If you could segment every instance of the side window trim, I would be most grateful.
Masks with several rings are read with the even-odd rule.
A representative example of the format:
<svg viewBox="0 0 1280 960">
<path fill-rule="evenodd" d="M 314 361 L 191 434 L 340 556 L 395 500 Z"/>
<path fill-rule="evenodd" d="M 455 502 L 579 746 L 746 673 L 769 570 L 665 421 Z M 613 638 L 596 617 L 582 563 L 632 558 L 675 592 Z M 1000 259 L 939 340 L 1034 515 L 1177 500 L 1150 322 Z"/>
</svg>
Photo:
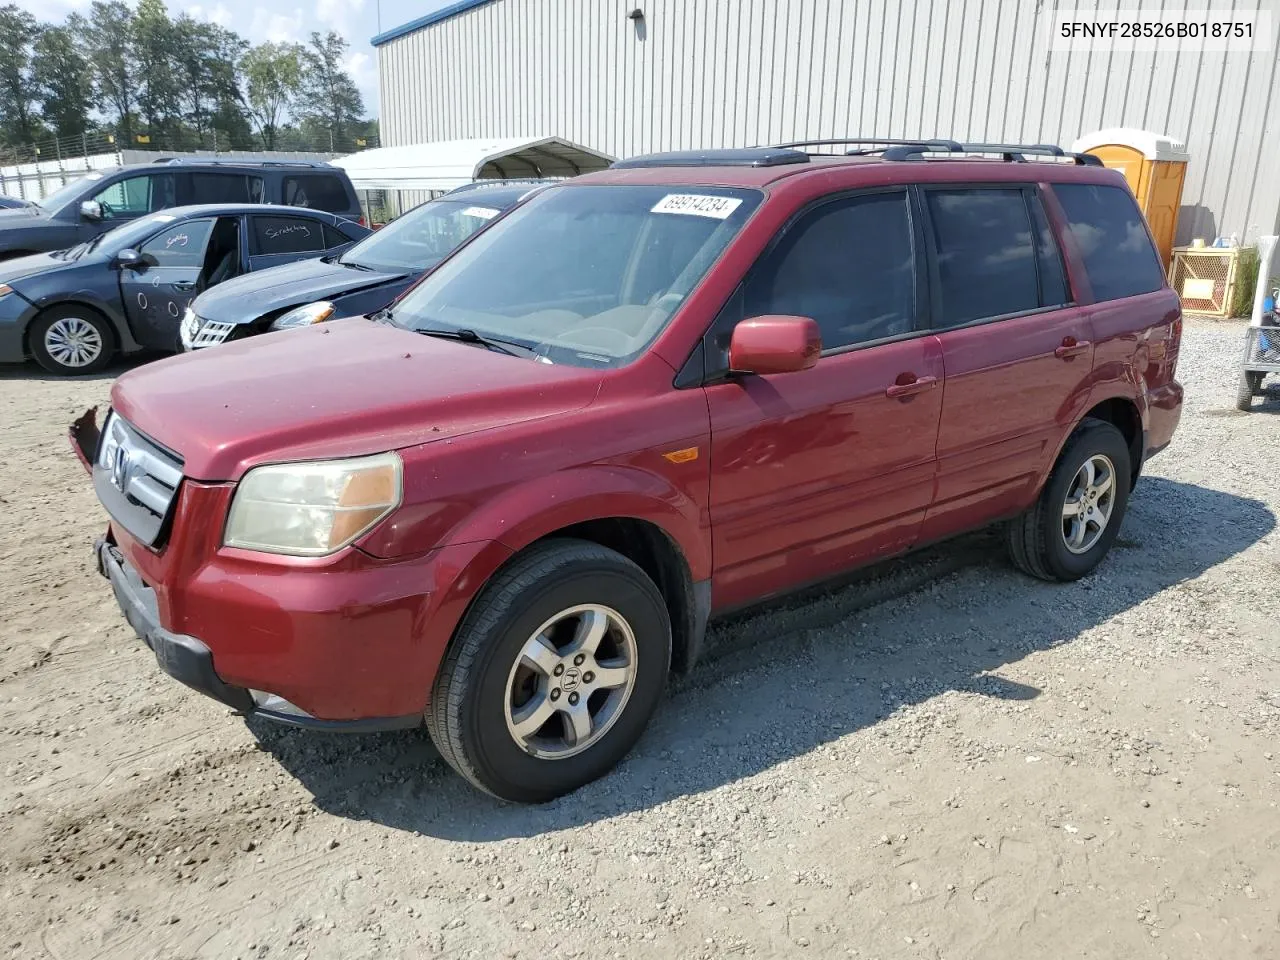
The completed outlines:
<svg viewBox="0 0 1280 960">
<path fill-rule="evenodd" d="M 906 203 L 909 230 L 912 246 L 913 303 L 913 325 L 911 330 L 897 335 L 833 347 L 824 347 L 821 357 L 832 356 L 917 337 L 930 333 L 926 278 L 922 265 L 924 231 L 913 198 L 914 184 L 890 184 L 885 186 L 852 188 L 814 198 L 791 214 L 747 268 L 712 320 L 673 382 L 677 389 L 703 386 L 721 382 L 727 377 L 727 370 L 712 369 L 713 359 L 717 354 L 714 340 L 719 333 L 728 334 L 745 316 L 732 317 L 731 313 L 746 312 L 742 305 L 746 285 L 793 229 L 811 213 L 830 204 L 887 194 L 902 194 Z M 701 375 L 695 376 L 693 366 L 703 367 Z"/>
<path fill-rule="evenodd" d="M 915 184 L 912 188 L 916 194 L 920 217 L 925 227 L 925 252 L 929 281 L 930 330 L 938 333 L 964 329 L 1056 311 L 1077 304 L 1072 299 L 1063 304 L 1045 305 L 1039 258 L 1034 256 L 1037 284 L 1037 297 L 1041 302 L 1041 307 L 978 318 L 961 323 L 939 326 L 935 318 L 943 317 L 941 299 L 941 278 L 938 260 L 938 240 L 925 198 L 927 192 L 936 191 L 988 189 L 995 190 L 1017 190 L 1022 194 L 1027 208 L 1028 224 L 1032 231 L 1033 253 L 1038 245 L 1035 239 L 1035 219 L 1030 204 L 1036 200 L 1037 185 L 1023 182 L 989 181 L 958 181 L 945 183 Z M 1062 265 L 1064 282 L 1071 296 L 1069 278 L 1052 218 L 1041 206 L 1054 239 L 1054 252 Z"/>
</svg>

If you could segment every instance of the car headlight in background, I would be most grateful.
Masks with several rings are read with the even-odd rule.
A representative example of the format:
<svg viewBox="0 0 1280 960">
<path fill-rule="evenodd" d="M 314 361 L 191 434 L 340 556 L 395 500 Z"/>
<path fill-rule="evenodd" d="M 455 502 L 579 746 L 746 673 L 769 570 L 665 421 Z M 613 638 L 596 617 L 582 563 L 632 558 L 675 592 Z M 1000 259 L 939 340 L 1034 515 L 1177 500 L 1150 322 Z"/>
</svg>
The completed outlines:
<svg viewBox="0 0 1280 960">
<path fill-rule="evenodd" d="M 199 329 L 200 323 L 192 308 L 188 305 L 180 325 L 180 339 L 183 347 L 189 350 L 192 349 L 194 339 Z"/>
<path fill-rule="evenodd" d="M 6 284 L 0 283 L 0 297 L 2 297 L 13 292 L 11 287 Z"/>
<path fill-rule="evenodd" d="M 298 556 L 320 556 L 333 553 L 356 540 L 399 506 L 402 498 L 402 462 L 396 453 L 335 461 L 304 462 L 263 466 L 250 470 L 238 486 L 232 502 L 224 538 L 224 545 L 266 552 Z"/>
<path fill-rule="evenodd" d="M 329 319 L 334 313 L 334 305 L 327 301 L 318 301 L 298 307 L 283 314 L 270 324 L 269 330 L 276 331 L 307 326 L 323 322 Z"/>
</svg>

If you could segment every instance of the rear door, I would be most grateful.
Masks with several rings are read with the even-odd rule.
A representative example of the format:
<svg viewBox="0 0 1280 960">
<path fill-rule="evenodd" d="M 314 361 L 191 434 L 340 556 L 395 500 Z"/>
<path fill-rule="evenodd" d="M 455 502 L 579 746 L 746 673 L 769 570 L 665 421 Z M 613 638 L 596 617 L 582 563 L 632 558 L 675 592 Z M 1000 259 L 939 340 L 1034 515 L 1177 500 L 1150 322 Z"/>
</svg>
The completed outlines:
<svg viewBox="0 0 1280 960">
<path fill-rule="evenodd" d="M 177 349 L 180 318 L 196 295 L 214 222 L 211 218 L 186 221 L 168 226 L 138 248 L 145 262 L 137 268 L 121 268 L 120 273 L 121 296 L 136 340 L 143 346 L 165 350 Z"/>
<path fill-rule="evenodd" d="M 1026 184 L 918 187 L 918 195 L 930 242 L 933 326 L 941 343 L 946 382 L 938 440 L 938 491 L 922 530 L 922 539 L 935 539 L 1021 511 L 1034 496 L 1037 482 L 1064 433 L 1077 418 L 1087 400 L 1092 359 L 1091 330 L 1086 309 L 1072 304 L 1059 250 L 1048 224 L 1037 188 Z"/>
<path fill-rule="evenodd" d="M 736 377 L 706 387 L 712 428 L 711 512 L 715 566 L 713 607 L 730 607 L 826 577 L 872 559 L 908 548 L 915 540 L 935 485 L 935 445 L 943 395 L 941 349 L 935 337 L 920 328 L 921 262 L 906 189 L 899 188 L 826 200 L 797 219 L 755 267 L 716 323 L 705 345 L 712 377 L 728 365 L 724 353 L 732 327 L 741 319 L 768 314 L 800 315 L 815 318 L 822 331 L 824 352 L 814 369 L 781 375 Z"/>
<path fill-rule="evenodd" d="M 249 216 L 250 270 L 255 271 L 294 261 L 322 256 L 326 248 L 324 223 L 303 217 L 275 214 Z"/>
</svg>

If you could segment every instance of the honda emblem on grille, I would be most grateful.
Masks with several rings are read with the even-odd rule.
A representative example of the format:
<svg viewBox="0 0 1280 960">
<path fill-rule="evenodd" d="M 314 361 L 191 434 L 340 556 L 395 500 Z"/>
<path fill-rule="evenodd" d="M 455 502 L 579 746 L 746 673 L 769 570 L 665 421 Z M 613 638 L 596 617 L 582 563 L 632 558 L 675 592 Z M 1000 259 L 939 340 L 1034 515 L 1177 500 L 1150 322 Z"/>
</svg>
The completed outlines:
<svg viewBox="0 0 1280 960">
<path fill-rule="evenodd" d="M 111 480 L 113 485 L 123 493 L 128 479 L 130 460 L 129 451 L 122 446 L 118 446 L 115 452 L 114 462 L 112 466 Z"/>
</svg>

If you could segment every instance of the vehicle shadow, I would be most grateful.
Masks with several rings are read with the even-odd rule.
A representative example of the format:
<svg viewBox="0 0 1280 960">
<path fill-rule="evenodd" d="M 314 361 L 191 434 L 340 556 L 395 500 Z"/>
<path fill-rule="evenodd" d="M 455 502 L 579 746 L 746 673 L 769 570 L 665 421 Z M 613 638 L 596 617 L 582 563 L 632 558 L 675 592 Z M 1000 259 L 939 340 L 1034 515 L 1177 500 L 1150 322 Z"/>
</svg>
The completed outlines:
<svg viewBox="0 0 1280 960">
<path fill-rule="evenodd" d="M 22 363 L 0 364 L 0 380 L 21 381 L 64 382 L 68 383 L 100 381 L 110 381 L 130 370 L 170 355 L 163 353 L 144 351 L 114 358 L 111 364 L 101 371 L 83 376 L 66 376 L 49 373 L 32 360 L 28 360 Z"/>
<path fill-rule="evenodd" d="M 316 805 L 333 814 L 442 838 L 482 842 L 555 831 L 651 807 L 752 776 L 854 731 L 874 726 L 899 708 L 954 690 L 1009 700 L 1031 700 L 1041 691 L 990 674 L 1035 652 L 1071 642 L 1084 632 L 1247 549 L 1275 527 L 1275 517 L 1262 502 L 1158 477 L 1144 477 L 1139 484 L 1115 549 L 1096 574 L 1072 585 L 1047 584 L 1022 576 L 1010 567 L 994 532 L 976 534 L 870 569 L 845 585 L 714 624 L 704 661 L 671 691 L 637 748 L 610 776 L 542 807 L 509 805 L 480 794 L 446 768 L 423 731 L 362 737 L 324 736 L 252 721 L 259 742 L 313 794 Z M 1188 537 L 1178 518 L 1198 517 L 1196 536 Z"/>
</svg>

